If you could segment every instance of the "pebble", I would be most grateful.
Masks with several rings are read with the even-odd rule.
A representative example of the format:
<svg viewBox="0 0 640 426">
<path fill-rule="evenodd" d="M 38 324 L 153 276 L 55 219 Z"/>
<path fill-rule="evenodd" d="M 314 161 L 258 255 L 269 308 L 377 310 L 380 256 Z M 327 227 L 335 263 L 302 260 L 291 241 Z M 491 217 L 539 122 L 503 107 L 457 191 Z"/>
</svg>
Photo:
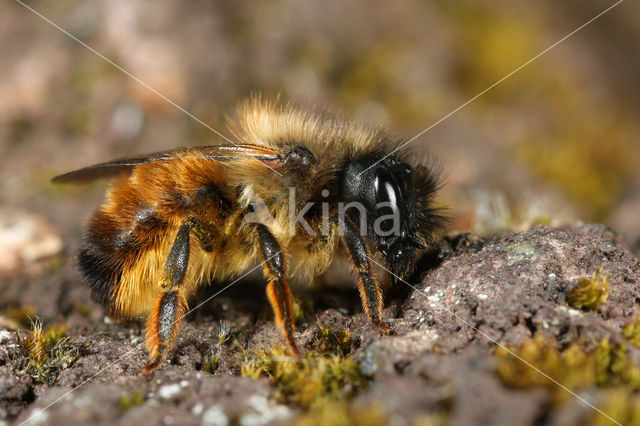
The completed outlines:
<svg viewBox="0 0 640 426">
<path fill-rule="evenodd" d="M 227 426 L 229 422 L 228 418 L 225 414 L 223 410 L 220 405 L 214 405 L 205 411 L 202 417 L 202 425 L 223 426 Z"/>
<path fill-rule="evenodd" d="M 170 384 L 172 385 L 167 385 L 163 386 L 158 390 L 158 394 L 160 398 L 168 400 L 169 399 L 171 399 L 176 396 L 180 393 L 181 389 L 180 385 L 176 384 Z"/>
</svg>

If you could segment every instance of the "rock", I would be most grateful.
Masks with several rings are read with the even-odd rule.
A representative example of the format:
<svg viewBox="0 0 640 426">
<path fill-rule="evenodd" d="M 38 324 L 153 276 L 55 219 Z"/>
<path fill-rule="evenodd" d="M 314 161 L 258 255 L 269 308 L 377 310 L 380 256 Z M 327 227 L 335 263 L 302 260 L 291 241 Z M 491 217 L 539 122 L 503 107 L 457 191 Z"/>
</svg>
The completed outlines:
<svg viewBox="0 0 640 426">
<path fill-rule="evenodd" d="M 389 290 L 385 315 L 393 334 L 383 336 L 362 313 L 353 290 L 326 288 L 306 294 L 318 305 L 333 304 L 307 313 L 295 333 L 300 345 L 312 349 L 322 328 L 349 329 L 353 356 L 370 382 L 349 404 L 349 415 L 358 416 L 379 406 L 389 422 L 400 425 L 446 419 L 447 424 L 580 424 L 594 417 L 594 410 L 559 386 L 511 388 L 501 381 L 494 352 L 497 347 L 517 348 L 537 335 L 547 336 L 559 350 L 579 341 L 588 353 L 605 339 L 612 345 L 624 345 L 628 361 L 640 366 L 640 351 L 627 341 L 621 331 L 631 321 L 640 298 L 638 261 L 613 232 L 600 225 L 579 225 L 556 229 L 539 227 L 516 233 L 508 232 L 485 238 L 464 234 L 446 238 L 421 260 L 414 278 Z M 142 322 L 111 323 L 73 316 L 69 337 L 86 342 L 91 350 L 68 369 L 62 371 L 51 388 L 14 375 L 10 367 L 17 339 L 12 331 L 0 335 L 0 367 L 2 371 L 0 409 L 5 417 L 21 422 L 31 418 L 31 424 L 67 425 L 93 423 L 126 424 L 279 424 L 292 421 L 305 410 L 279 401 L 268 378 L 253 379 L 238 377 L 245 356 L 282 343 L 273 322 L 262 319 L 268 307 L 261 285 L 242 284 L 213 299 L 184 323 L 169 363 L 148 378 L 137 375 L 146 362 Z M 566 294 L 581 279 L 599 270 L 607 277 L 610 286 L 607 300 L 594 311 L 577 310 L 567 305 Z M 593 386 L 579 391 L 580 396 L 603 408 L 608 401 L 609 389 Z M 213 355 L 220 361 L 211 364 Z"/>
<path fill-rule="evenodd" d="M 0 213 L 0 253 L 0 275 L 15 273 L 20 270 L 33 272 L 34 266 L 37 262 L 61 253 L 63 249 L 62 239 L 43 218 L 26 212 L 2 209 Z M 37 271 L 41 272 L 41 267 Z"/>
</svg>

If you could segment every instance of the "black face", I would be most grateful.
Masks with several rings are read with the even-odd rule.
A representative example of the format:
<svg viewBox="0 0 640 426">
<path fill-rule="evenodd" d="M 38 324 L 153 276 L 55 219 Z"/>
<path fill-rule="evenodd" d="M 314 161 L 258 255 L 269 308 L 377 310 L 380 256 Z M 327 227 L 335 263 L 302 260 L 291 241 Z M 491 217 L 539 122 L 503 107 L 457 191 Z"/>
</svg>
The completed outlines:
<svg viewBox="0 0 640 426">
<path fill-rule="evenodd" d="M 392 156 L 386 156 L 382 153 L 371 153 L 347 165 L 342 183 L 343 199 L 346 203 L 354 202 L 363 205 L 366 211 L 366 223 L 362 220 L 363 210 L 348 208 L 346 215 L 361 227 L 366 226 L 367 230 L 361 230 L 385 258 L 392 273 L 400 277 L 406 276 L 414 261 L 417 249 L 426 246 L 419 235 L 419 216 L 413 194 L 414 174 L 412 167 Z"/>
</svg>

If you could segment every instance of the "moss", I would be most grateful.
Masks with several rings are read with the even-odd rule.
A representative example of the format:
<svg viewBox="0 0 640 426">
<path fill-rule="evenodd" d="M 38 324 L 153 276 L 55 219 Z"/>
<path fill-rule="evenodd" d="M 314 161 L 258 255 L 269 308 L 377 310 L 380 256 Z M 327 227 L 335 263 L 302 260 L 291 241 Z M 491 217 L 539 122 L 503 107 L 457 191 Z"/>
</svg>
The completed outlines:
<svg viewBox="0 0 640 426">
<path fill-rule="evenodd" d="M 124 392 L 121 396 L 119 400 L 119 405 L 121 410 L 124 411 L 128 410 L 142 404 L 144 401 L 144 394 L 142 390 L 136 390 L 132 392 Z"/>
<path fill-rule="evenodd" d="M 378 405 L 373 405 L 366 407 L 357 409 L 341 401 L 333 401 L 314 408 L 294 421 L 292 425 L 299 426 L 314 426 L 318 425 L 341 426 L 370 426 L 385 425 L 389 423 L 387 417 L 382 408 Z"/>
<path fill-rule="evenodd" d="M 86 353 L 87 347 L 84 343 L 70 342 L 65 335 L 67 329 L 66 325 L 50 327 L 44 331 L 42 321 L 37 318 L 32 323 L 30 329 L 25 336 L 19 335 L 19 343 L 25 351 L 27 356 L 12 360 L 11 369 L 16 374 L 24 374 L 28 375 L 38 382 L 42 383 L 53 384 L 61 370 L 69 368 L 82 356 Z"/>
<path fill-rule="evenodd" d="M 321 353 L 330 353 L 342 356 L 349 354 L 351 350 L 352 339 L 351 332 L 347 329 L 332 329 L 329 327 L 319 326 L 318 331 L 315 337 L 313 345 L 315 350 Z"/>
<path fill-rule="evenodd" d="M 604 396 L 597 407 L 608 416 L 614 419 L 621 424 L 630 425 L 640 425 L 640 396 L 636 395 L 632 395 L 623 387 L 614 387 L 616 388 L 607 389 Z M 590 424 L 598 426 L 612 425 L 611 420 L 598 412 L 594 412 Z"/>
<path fill-rule="evenodd" d="M 570 398 L 570 394 L 564 391 L 557 383 L 571 390 L 595 386 L 605 388 L 620 387 L 630 394 L 640 389 L 640 368 L 628 359 L 626 346 L 621 344 L 612 344 L 605 337 L 593 351 L 585 351 L 579 342 L 574 342 L 562 351 L 557 349 L 553 340 L 537 335 L 517 349 L 496 348 L 495 355 L 498 359 L 497 373 L 503 384 L 513 388 L 527 388 L 544 386 L 554 391 L 555 402 L 560 402 Z"/>
<path fill-rule="evenodd" d="M 216 353 L 217 354 L 212 354 L 204 363 L 202 367 L 203 370 L 211 374 L 215 373 L 219 365 L 220 356 Z"/>
<path fill-rule="evenodd" d="M 574 308 L 586 310 L 595 310 L 607 300 L 609 292 L 609 286 L 608 279 L 600 269 L 590 277 L 584 277 L 579 279 L 578 284 L 567 293 L 567 303 Z"/>
<path fill-rule="evenodd" d="M 42 321 L 37 317 L 32 323 L 32 325 L 26 336 L 18 335 L 19 344 L 26 350 L 28 360 L 28 364 L 30 368 L 39 369 L 44 364 L 47 359 L 47 349 L 45 335 L 43 332 Z"/>
<path fill-rule="evenodd" d="M 294 296 L 292 299 L 292 307 L 294 322 L 295 324 L 299 324 L 303 320 L 306 315 L 314 314 L 316 312 L 313 305 L 313 301 L 306 299 L 301 299 Z"/>
<path fill-rule="evenodd" d="M 251 354 L 241 367 L 242 376 L 254 378 L 268 377 L 272 380 L 274 387 L 274 398 L 280 402 L 294 404 L 304 408 L 321 405 L 329 400 L 348 399 L 367 385 L 367 381 L 361 372 L 359 367 L 351 358 L 334 355 L 326 355 L 310 350 L 304 358 L 291 357 L 286 350 L 277 347 L 270 350 Z"/>
<path fill-rule="evenodd" d="M 529 139 L 522 140 L 517 146 L 515 156 L 525 165 L 544 180 L 558 187 L 580 204 L 581 216 L 597 220 L 603 220 L 617 204 L 623 193 L 625 183 L 634 178 L 639 151 L 634 140 L 634 130 L 629 126 L 630 121 L 625 117 L 593 111 L 589 106 L 584 106 L 573 112 L 571 117 L 563 116 L 563 120 L 557 122 L 553 134 L 539 134 Z M 563 105 L 549 105 L 550 110 L 561 109 L 566 110 L 567 96 L 561 96 L 555 101 Z M 568 91 L 575 91 L 576 87 L 569 87 Z"/>
<path fill-rule="evenodd" d="M 628 339 L 631 344 L 636 347 L 640 347 L 640 319 L 636 319 L 624 326 L 622 333 L 625 338 Z"/>
<path fill-rule="evenodd" d="M 65 324 L 61 324 L 49 327 L 44 335 L 45 343 L 47 347 L 53 347 L 61 341 L 65 337 L 69 327 Z"/>
<path fill-rule="evenodd" d="M 90 316 L 92 312 L 92 308 L 88 305 L 84 303 L 77 300 L 73 300 L 72 303 L 73 309 L 82 316 L 86 318 Z"/>
<path fill-rule="evenodd" d="M 352 340 L 350 331 L 346 329 L 333 329 L 329 327 L 320 326 L 308 352 L 304 358 L 292 357 L 284 348 L 275 347 L 270 350 L 245 354 L 245 360 L 241 367 L 242 376 L 253 378 L 268 377 L 272 380 L 274 387 L 274 398 L 281 402 L 294 404 L 304 408 L 317 408 L 338 400 L 348 400 L 368 385 L 368 381 L 362 373 L 358 364 L 353 361 L 349 355 L 351 350 Z"/>
<path fill-rule="evenodd" d="M 414 420 L 414 426 L 443 426 L 447 424 L 448 413 L 440 411 L 432 414 L 424 415 L 419 417 Z"/>
<path fill-rule="evenodd" d="M 26 328 L 30 326 L 33 320 L 36 316 L 36 310 L 34 306 L 28 305 L 22 306 L 9 306 L 6 311 L 6 316 L 11 320 L 20 326 Z"/>
</svg>

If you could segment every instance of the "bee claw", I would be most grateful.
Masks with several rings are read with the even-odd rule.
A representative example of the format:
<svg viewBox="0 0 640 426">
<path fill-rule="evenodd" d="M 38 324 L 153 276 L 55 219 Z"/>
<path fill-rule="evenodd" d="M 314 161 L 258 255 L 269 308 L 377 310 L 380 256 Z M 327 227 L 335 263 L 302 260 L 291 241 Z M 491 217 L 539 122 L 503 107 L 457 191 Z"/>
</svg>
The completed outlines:
<svg viewBox="0 0 640 426">
<path fill-rule="evenodd" d="M 141 370 L 140 375 L 144 376 L 148 376 L 160 367 L 162 363 L 158 360 L 150 362 Z"/>
<path fill-rule="evenodd" d="M 388 335 L 393 334 L 393 330 L 385 323 L 383 322 L 379 322 L 381 323 L 375 323 L 374 325 L 380 330 L 381 330 L 384 335 Z"/>
</svg>

